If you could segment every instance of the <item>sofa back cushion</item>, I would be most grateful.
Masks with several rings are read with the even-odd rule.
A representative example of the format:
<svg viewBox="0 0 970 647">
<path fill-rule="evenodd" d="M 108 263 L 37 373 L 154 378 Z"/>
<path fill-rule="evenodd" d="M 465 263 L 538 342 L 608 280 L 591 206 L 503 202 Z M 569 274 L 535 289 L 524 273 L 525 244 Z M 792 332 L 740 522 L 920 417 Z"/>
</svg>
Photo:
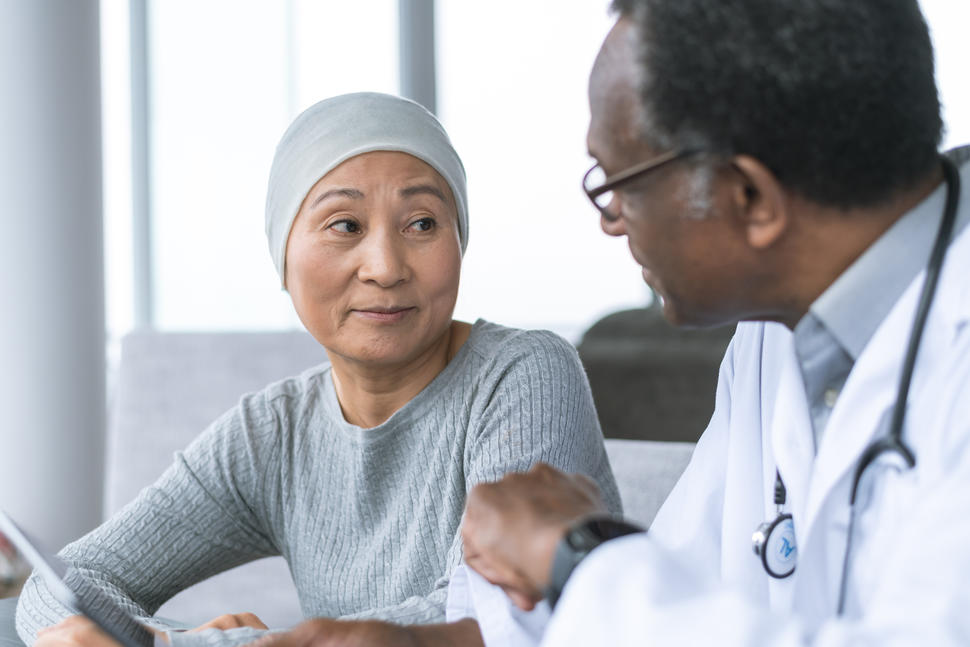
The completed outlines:
<svg viewBox="0 0 970 647">
<path fill-rule="evenodd" d="M 617 439 L 606 439 L 607 453 L 616 478 L 623 505 L 625 517 L 647 527 L 651 524 L 660 507 L 684 470 L 693 452 L 694 443 Z"/>
<path fill-rule="evenodd" d="M 183 448 L 216 418 L 235 405 L 244 393 L 258 390 L 271 382 L 292 375 L 326 360 L 324 349 L 306 332 L 238 333 L 178 333 L 136 332 L 124 337 L 108 439 L 105 502 L 105 514 L 109 516 L 135 497 L 141 489 L 155 481 L 172 462 L 174 452 Z M 200 623 L 225 613 L 251 611 L 272 627 L 290 626 L 303 618 L 285 560 L 279 557 L 254 562 L 213 577 L 174 597 L 157 614 L 189 623 Z"/>
</svg>

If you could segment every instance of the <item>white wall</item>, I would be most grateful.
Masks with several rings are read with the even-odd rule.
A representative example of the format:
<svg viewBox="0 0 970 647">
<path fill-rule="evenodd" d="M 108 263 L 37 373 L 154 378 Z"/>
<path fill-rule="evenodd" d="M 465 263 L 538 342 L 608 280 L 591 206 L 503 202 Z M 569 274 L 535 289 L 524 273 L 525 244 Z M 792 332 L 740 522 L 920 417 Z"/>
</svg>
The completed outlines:
<svg viewBox="0 0 970 647">
<path fill-rule="evenodd" d="M 967 73 L 967 64 L 970 59 L 970 41 L 967 37 L 967 30 L 970 25 L 970 3 L 965 0 L 921 0 L 920 3 L 930 28 L 936 51 L 937 79 L 946 127 L 944 142 L 945 148 L 970 143 L 970 78 Z"/>
<path fill-rule="evenodd" d="M 513 326 L 551 328 L 575 341 L 594 320 L 616 309 L 645 306 L 650 296 L 623 240 L 606 237 L 600 230 L 598 214 L 581 190 L 581 179 L 591 163 L 586 151 L 587 79 L 594 57 L 613 22 L 604 3 L 521 2 L 514 0 L 496 0 L 486 3 L 441 2 L 438 13 L 440 114 L 466 164 L 470 197 L 470 243 L 464 266 L 457 316 L 472 319 L 480 316 Z"/>
</svg>

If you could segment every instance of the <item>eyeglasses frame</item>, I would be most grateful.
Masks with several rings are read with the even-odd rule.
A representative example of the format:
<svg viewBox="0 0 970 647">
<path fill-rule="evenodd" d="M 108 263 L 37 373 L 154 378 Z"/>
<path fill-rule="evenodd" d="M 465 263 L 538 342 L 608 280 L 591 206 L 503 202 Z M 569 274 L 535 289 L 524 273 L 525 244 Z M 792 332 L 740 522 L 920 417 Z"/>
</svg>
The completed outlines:
<svg viewBox="0 0 970 647">
<path fill-rule="evenodd" d="M 594 164 L 584 175 L 582 183 L 584 191 L 589 199 L 607 222 L 616 222 L 621 217 L 607 211 L 605 207 L 600 207 L 595 198 L 610 191 L 615 191 L 617 187 L 644 175 L 667 164 L 700 151 L 695 149 L 674 149 L 650 159 L 636 164 L 612 175 L 607 177 L 600 186 L 590 189 L 587 185 L 589 176 L 596 168 L 600 167 L 599 163 Z"/>
</svg>

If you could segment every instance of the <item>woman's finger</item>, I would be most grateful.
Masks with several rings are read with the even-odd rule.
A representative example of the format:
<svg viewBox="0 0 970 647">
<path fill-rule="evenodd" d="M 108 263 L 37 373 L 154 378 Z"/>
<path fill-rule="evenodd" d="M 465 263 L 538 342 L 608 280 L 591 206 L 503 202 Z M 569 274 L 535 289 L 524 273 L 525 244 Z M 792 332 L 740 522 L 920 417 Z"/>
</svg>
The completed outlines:
<svg viewBox="0 0 970 647">
<path fill-rule="evenodd" d="M 265 630 L 269 628 L 253 613 L 244 612 L 237 614 L 226 614 L 219 616 L 200 626 L 189 631 L 193 632 L 197 632 L 210 629 L 226 630 L 236 628 L 247 627 Z"/>
</svg>

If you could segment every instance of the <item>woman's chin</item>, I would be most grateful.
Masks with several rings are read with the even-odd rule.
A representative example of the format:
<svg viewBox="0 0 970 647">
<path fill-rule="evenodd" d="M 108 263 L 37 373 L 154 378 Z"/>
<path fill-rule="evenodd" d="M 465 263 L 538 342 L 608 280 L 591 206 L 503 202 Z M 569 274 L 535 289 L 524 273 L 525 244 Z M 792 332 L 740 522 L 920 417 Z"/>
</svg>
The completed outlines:
<svg viewBox="0 0 970 647">
<path fill-rule="evenodd" d="M 365 343 L 340 344 L 333 348 L 328 349 L 348 361 L 366 367 L 391 367 L 406 364 L 419 352 L 413 344 L 401 343 L 406 340 L 390 338 L 384 335 L 372 337 Z"/>
<path fill-rule="evenodd" d="M 401 367 L 413 362 L 418 362 L 445 337 L 449 326 L 445 326 L 439 334 L 428 336 L 428 326 L 420 325 L 390 325 L 385 321 L 366 321 L 352 327 L 345 327 L 338 338 L 323 344 L 331 355 L 336 354 L 347 361 L 362 367 L 371 368 L 384 368 Z"/>
</svg>

